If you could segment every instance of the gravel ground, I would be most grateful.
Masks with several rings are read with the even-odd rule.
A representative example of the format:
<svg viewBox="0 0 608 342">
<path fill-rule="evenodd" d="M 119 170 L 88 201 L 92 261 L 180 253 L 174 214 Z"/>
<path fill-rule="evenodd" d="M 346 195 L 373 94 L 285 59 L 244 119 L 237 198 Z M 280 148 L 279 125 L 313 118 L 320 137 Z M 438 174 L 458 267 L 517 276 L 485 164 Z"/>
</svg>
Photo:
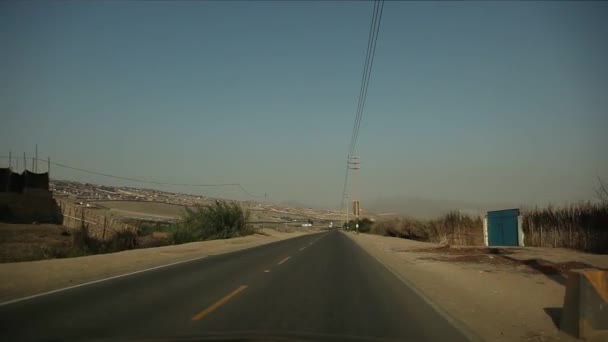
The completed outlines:
<svg viewBox="0 0 608 342">
<path fill-rule="evenodd" d="M 117 253 L 95 255 L 73 258 L 7 263 L 0 264 L 0 303 L 14 299 L 75 285 L 167 264 L 186 260 L 234 251 L 319 231 L 315 229 L 295 232 L 280 232 L 270 229 L 264 229 L 264 235 L 255 234 L 248 236 L 222 240 L 204 241 L 171 246 L 130 250 Z"/>
<path fill-rule="evenodd" d="M 608 261 L 606 257 L 566 250 L 555 250 L 543 255 L 543 249 L 511 248 L 504 249 L 472 248 L 447 248 L 440 245 L 396 238 L 362 234 L 348 234 L 352 239 L 399 277 L 417 289 L 449 316 L 482 339 L 489 341 L 573 341 L 574 339 L 558 330 L 554 322 L 558 322 L 565 291 L 563 274 L 567 269 L 591 267 L 602 268 Z M 548 268 L 534 267 L 538 264 Z"/>
</svg>

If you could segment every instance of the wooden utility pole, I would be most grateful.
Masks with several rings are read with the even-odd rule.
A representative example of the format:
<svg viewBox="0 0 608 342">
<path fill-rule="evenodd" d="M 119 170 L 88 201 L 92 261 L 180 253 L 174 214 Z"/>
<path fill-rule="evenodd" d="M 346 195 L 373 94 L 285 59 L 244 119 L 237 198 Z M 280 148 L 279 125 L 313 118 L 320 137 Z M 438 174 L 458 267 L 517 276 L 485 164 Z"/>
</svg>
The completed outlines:
<svg viewBox="0 0 608 342">
<path fill-rule="evenodd" d="M 84 207 L 81 207 L 81 229 L 84 230 L 85 228 L 85 216 L 84 209 L 85 211 Z M 83 204 L 84 206 L 84 201 Z"/>
<path fill-rule="evenodd" d="M 27 170 L 26 154 L 27 153 L 23 152 L 23 159 L 24 171 Z"/>
<path fill-rule="evenodd" d="M 104 215 L 103 223 L 103 227 L 102 240 L 105 241 L 106 228 L 107 220 L 107 216 Z"/>
<path fill-rule="evenodd" d="M 38 146 L 36 143 L 35 148 L 35 161 L 36 159 L 35 165 L 35 169 L 33 171 L 37 173 L 38 171 L 37 167 L 38 155 Z"/>
<path fill-rule="evenodd" d="M 49 179 L 50 179 L 50 167 L 51 163 L 50 161 L 50 157 L 48 157 L 47 163 L 48 161 L 47 167 L 47 171 Z"/>
<path fill-rule="evenodd" d="M 12 168 L 12 151 L 9 150 L 9 169 Z"/>
</svg>

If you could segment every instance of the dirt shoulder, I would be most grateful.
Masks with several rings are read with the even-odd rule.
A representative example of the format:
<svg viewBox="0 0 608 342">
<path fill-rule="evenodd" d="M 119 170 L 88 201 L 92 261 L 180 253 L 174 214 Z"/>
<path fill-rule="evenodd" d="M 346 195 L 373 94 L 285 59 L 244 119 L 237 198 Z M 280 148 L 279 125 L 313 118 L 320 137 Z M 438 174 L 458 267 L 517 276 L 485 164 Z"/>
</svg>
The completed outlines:
<svg viewBox="0 0 608 342">
<path fill-rule="evenodd" d="M 10 263 L 0 264 L 0 296 L 0 303 L 14 299 L 84 283 L 96 280 L 186 260 L 220 254 L 252 247 L 290 238 L 318 232 L 314 230 L 291 232 L 280 232 L 269 229 L 264 229 L 264 235 L 256 234 L 248 236 L 229 239 L 198 242 L 170 246 L 129 250 L 117 253 L 94 255 L 82 257 Z"/>
<path fill-rule="evenodd" d="M 552 250 L 537 248 L 451 248 L 434 244 L 396 238 L 364 234 L 357 235 L 346 233 L 353 240 L 408 284 L 414 287 L 450 317 L 483 340 L 494 341 L 570 341 L 574 339 L 558 330 L 554 322 L 558 323 L 565 292 L 565 272 L 569 269 L 593 267 L 604 268 L 608 262 L 606 257 L 566 250 Z"/>
</svg>

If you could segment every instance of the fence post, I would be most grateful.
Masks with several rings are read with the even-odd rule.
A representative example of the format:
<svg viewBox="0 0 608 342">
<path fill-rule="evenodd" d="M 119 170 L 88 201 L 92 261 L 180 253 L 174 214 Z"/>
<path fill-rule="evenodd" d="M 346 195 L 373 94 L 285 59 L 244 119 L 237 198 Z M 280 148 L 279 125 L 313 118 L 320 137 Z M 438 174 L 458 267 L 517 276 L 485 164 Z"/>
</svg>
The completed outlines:
<svg viewBox="0 0 608 342">
<path fill-rule="evenodd" d="M 105 239 L 106 227 L 106 221 L 107 217 L 105 216 L 104 215 L 103 224 L 102 241 L 106 240 Z"/>
<path fill-rule="evenodd" d="M 540 227 L 540 241 L 539 246 L 542 247 L 543 245 L 543 233 L 542 224 Z"/>
<path fill-rule="evenodd" d="M 592 248 L 591 249 L 590 236 L 590 230 L 589 226 L 587 226 L 586 233 L 586 252 L 589 252 Z"/>
<path fill-rule="evenodd" d="M 557 244 L 558 238 L 557 239 L 558 234 L 558 230 L 556 227 L 553 232 L 554 238 L 554 248 L 557 248 Z"/>
<path fill-rule="evenodd" d="M 84 209 L 85 211 L 84 207 L 81 207 L 81 229 L 84 229 L 85 225 L 84 219 L 85 215 L 84 214 Z"/>
</svg>

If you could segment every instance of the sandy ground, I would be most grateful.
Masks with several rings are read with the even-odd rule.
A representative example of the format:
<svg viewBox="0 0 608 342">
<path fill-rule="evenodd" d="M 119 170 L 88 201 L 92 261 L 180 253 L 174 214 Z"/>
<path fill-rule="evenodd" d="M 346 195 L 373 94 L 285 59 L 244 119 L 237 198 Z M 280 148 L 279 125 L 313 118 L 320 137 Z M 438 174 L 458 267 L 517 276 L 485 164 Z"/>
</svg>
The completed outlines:
<svg viewBox="0 0 608 342">
<path fill-rule="evenodd" d="M 110 215 L 129 217 L 159 219 L 178 219 L 184 212 L 184 206 L 156 202 L 138 201 L 96 201 L 91 203 L 107 209 Z"/>
<path fill-rule="evenodd" d="M 558 323 L 564 296 L 565 269 L 593 266 L 600 268 L 608 267 L 608 257 L 583 253 L 562 249 L 534 248 L 490 249 L 442 248 L 438 245 L 403 239 L 363 234 L 356 235 L 346 234 L 403 280 L 414 287 L 449 316 L 465 326 L 471 332 L 486 341 L 570 341 L 574 339 L 558 330 L 554 321 Z"/>
<path fill-rule="evenodd" d="M 10 300 L 79 284 L 100 279 L 185 260 L 219 254 L 234 251 L 307 234 L 318 232 L 315 228 L 307 231 L 287 232 L 280 232 L 270 229 L 264 229 L 264 235 L 256 234 L 248 236 L 222 240 L 216 240 L 153 248 L 137 249 L 115 253 L 72 258 L 8 263 L 0 264 L 0 303 Z"/>
</svg>

